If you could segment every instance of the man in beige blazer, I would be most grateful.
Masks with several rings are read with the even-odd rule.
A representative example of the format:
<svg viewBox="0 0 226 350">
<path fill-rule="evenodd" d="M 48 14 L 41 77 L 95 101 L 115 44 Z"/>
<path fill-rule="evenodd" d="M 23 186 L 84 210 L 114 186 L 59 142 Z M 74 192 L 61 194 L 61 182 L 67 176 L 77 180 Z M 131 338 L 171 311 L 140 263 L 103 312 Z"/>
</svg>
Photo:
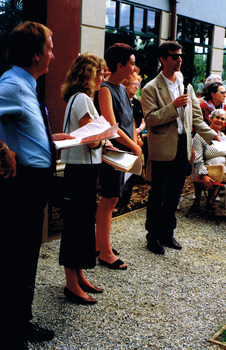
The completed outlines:
<svg viewBox="0 0 226 350">
<path fill-rule="evenodd" d="M 141 100 L 143 112 L 146 120 L 147 128 L 148 154 L 147 177 L 151 178 L 151 188 L 148 201 L 146 222 L 148 249 L 153 252 L 159 254 L 165 254 L 164 246 L 179 250 L 183 247 L 174 239 L 173 234 L 176 227 L 176 218 L 175 214 L 179 200 L 184 184 L 188 163 L 191 157 L 192 141 L 191 133 L 192 129 L 203 137 L 208 144 L 214 139 L 219 140 L 217 135 L 203 120 L 202 114 L 192 86 L 189 83 L 186 94 L 184 90 L 183 77 L 180 71 L 183 56 L 182 47 L 178 42 L 168 41 L 159 46 L 158 55 L 162 66 L 162 70 L 157 77 L 145 85 L 142 92 Z"/>
</svg>

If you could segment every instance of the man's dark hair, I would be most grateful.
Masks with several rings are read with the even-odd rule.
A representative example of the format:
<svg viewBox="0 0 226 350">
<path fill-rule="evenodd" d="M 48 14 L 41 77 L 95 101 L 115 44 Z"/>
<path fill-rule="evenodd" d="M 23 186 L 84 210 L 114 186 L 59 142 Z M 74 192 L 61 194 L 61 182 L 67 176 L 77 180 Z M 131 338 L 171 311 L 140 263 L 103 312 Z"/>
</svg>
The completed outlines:
<svg viewBox="0 0 226 350">
<path fill-rule="evenodd" d="M 30 67 L 34 58 L 35 54 L 43 54 L 43 52 L 48 36 L 52 36 L 52 31 L 41 23 L 26 21 L 16 26 L 12 32 L 9 37 L 8 43 L 7 56 L 8 62 L 13 65 L 16 65 L 22 67 Z"/>
<path fill-rule="evenodd" d="M 178 42 L 174 41 L 166 41 L 159 46 L 158 51 L 158 56 L 159 58 L 162 57 L 166 60 L 169 55 L 169 51 L 173 51 L 171 52 L 181 49 L 182 51 L 182 47 Z"/>
<path fill-rule="evenodd" d="M 109 67 L 110 72 L 114 73 L 117 69 L 117 64 L 120 63 L 124 66 L 126 65 L 129 60 L 131 55 L 135 54 L 135 50 L 130 46 L 126 44 L 122 43 L 115 43 L 115 44 L 107 49 L 105 53 L 104 57 L 107 63 L 108 69 Z"/>
</svg>

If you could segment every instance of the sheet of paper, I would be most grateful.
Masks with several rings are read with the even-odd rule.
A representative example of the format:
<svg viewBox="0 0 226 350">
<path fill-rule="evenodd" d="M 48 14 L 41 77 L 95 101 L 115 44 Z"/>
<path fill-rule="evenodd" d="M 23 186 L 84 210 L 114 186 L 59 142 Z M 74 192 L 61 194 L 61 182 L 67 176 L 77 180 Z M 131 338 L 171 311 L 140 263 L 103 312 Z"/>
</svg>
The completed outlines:
<svg viewBox="0 0 226 350">
<path fill-rule="evenodd" d="M 75 139 L 57 141 L 53 141 L 57 149 L 63 149 L 78 146 L 82 144 L 86 144 L 98 141 L 120 137 L 117 133 L 118 127 L 118 123 L 113 126 L 110 125 L 103 116 L 100 116 L 100 117 L 80 128 L 70 133 L 73 137 L 74 135 Z"/>
<path fill-rule="evenodd" d="M 225 156 L 226 154 L 226 142 L 223 140 L 219 142 L 219 141 L 212 140 L 212 142 L 217 150 L 220 152 L 225 152 Z"/>
<path fill-rule="evenodd" d="M 116 169 L 121 171 L 130 172 L 134 174 L 140 175 L 142 171 L 142 163 L 141 158 L 132 154 L 128 153 L 124 151 L 111 150 L 106 154 L 102 155 L 102 160 L 111 165 Z"/>
</svg>

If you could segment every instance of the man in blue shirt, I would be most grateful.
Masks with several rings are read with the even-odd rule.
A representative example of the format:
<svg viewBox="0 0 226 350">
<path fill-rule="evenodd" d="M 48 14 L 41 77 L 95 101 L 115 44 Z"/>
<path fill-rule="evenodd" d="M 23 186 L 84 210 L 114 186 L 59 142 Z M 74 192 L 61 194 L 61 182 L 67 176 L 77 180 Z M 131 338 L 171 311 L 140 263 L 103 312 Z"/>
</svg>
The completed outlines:
<svg viewBox="0 0 226 350">
<path fill-rule="evenodd" d="M 8 62 L 14 66 L 2 75 L 0 82 L 0 139 L 3 143 L 1 152 L 7 153 L 8 147 L 11 156 L 15 153 L 17 167 L 10 178 L 7 173 L 9 168 L 0 161 L 0 204 L 2 236 L 2 245 L 8 254 L 4 258 L 4 299 L 6 306 L 4 316 L 4 335 L 3 339 L 4 349 L 27 349 L 26 341 L 36 341 L 51 340 L 54 335 L 53 331 L 49 331 L 35 326 L 30 322 L 32 315 L 31 307 L 33 299 L 38 258 L 42 237 L 42 231 L 44 212 L 44 208 L 48 200 L 55 159 L 53 140 L 72 138 L 65 134 L 58 134 L 52 135 L 49 128 L 46 110 L 39 102 L 36 90 L 37 84 L 36 80 L 42 75 L 47 73 L 50 61 L 54 59 L 53 50 L 52 31 L 40 23 L 30 22 L 24 22 L 16 27 L 9 37 L 8 53 Z M 11 160 L 3 155 L 2 160 L 10 164 Z"/>
</svg>

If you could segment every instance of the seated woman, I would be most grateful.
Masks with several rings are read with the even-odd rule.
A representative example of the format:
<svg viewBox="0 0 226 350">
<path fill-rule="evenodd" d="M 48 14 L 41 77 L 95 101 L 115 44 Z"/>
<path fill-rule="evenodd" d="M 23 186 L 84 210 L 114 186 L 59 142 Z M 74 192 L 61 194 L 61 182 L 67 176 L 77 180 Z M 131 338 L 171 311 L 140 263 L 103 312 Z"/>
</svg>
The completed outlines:
<svg viewBox="0 0 226 350">
<path fill-rule="evenodd" d="M 225 168 L 226 173 L 226 146 L 224 151 L 220 151 L 215 147 L 213 143 L 209 145 L 205 142 L 203 138 L 198 134 L 196 134 L 193 141 L 193 149 L 195 153 L 195 157 L 194 166 L 196 175 L 202 180 L 204 185 L 206 189 L 212 189 L 212 183 L 216 181 L 210 177 L 207 170 L 206 165 L 214 165 L 223 164 Z M 220 137 L 225 137 L 224 133 L 220 131 L 224 127 L 226 119 L 226 112 L 222 109 L 215 109 L 211 114 L 209 118 L 210 122 L 210 127 L 217 132 Z M 199 203 L 201 191 L 197 191 L 196 187 L 196 199 Z M 199 183 L 195 185 L 200 185 Z"/>
<path fill-rule="evenodd" d="M 208 125 L 210 125 L 210 121 L 209 118 L 212 111 L 216 109 L 222 109 L 226 110 L 226 105 L 225 101 L 226 93 L 225 89 L 222 83 L 220 82 L 215 82 L 213 83 L 207 87 L 205 96 L 204 101 L 201 102 L 200 107 L 202 111 L 204 120 L 205 120 Z M 225 129 L 225 125 L 223 128 Z"/>
</svg>

